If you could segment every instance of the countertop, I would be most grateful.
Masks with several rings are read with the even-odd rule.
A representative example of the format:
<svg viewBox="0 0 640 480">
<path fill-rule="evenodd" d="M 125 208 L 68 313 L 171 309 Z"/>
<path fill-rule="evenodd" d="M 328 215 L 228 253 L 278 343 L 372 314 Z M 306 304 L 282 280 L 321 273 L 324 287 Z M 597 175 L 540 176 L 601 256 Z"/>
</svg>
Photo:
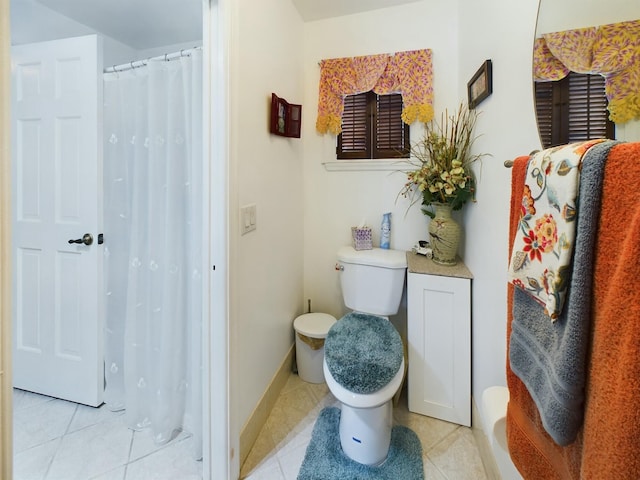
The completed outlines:
<svg viewBox="0 0 640 480">
<path fill-rule="evenodd" d="M 473 275 L 463 262 L 458 258 L 457 264 L 452 266 L 441 265 L 436 263 L 431 259 L 425 256 L 408 251 L 406 253 L 408 272 L 413 273 L 462 278 L 472 279 Z"/>
</svg>

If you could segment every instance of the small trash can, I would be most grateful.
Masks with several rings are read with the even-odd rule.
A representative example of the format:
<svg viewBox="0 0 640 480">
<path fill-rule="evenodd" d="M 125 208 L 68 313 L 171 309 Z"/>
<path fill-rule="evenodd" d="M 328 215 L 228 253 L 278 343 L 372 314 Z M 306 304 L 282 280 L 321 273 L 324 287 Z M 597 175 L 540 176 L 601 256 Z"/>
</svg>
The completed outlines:
<svg viewBox="0 0 640 480">
<path fill-rule="evenodd" d="M 296 357 L 298 374 L 302 380 L 311 383 L 321 383 L 325 382 L 323 370 L 324 346 L 325 339 L 330 328 L 336 321 L 334 316 L 324 313 L 308 313 L 297 317 L 294 321 L 294 329 L 296 333 Z"/>
</svg>

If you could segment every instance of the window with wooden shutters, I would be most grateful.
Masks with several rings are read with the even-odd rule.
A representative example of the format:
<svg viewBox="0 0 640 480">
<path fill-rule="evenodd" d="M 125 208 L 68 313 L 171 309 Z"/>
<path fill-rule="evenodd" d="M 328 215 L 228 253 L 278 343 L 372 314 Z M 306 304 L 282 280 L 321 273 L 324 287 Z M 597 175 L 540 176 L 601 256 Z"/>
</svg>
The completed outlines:
<svg viewBox="0 0 640 480">
<path fill-rule="evenodd" d="M 615 124 L 608 119 L 607 102 L 604 86 L 604 77 L 597 74 L 582 74 L 571 72 L 568 76 L 559 81 L 551 82 L 535 82 L 536 100 L 536 111 L 540 136 L 543 148 L 596 138 L 615 138 Z"/>
<path fill-rule="evenodd" d="M 538 130 L 543 147 L 547 148 L 553 144 L 553 129 L 554 121 L 553 117 L 554 111 L 554 101 L 553 97 L 554 89 L 554 82 L 535 82 L 535 95 Z"/>
<path fill-rule="evenodd" d="M 404 123 L 401 118 L 402 108 L 402 98 L 401 94 L 378 95 L 372 92 L 346 96 L 344 104 L 344 112 L 342 118 L 342 133 L 338 136 L 337 145 L 337 159 L 343 159 L 409 158 L 409 126 Z"/>
</svg>

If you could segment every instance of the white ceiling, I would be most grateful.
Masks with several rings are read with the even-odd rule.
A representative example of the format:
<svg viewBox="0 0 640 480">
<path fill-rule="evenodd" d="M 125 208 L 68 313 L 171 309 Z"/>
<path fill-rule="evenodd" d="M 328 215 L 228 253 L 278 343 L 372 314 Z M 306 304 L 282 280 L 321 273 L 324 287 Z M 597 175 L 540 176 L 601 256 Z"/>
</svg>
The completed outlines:
<svg viewBox="0 0 640 480">
<path fill-rule="evenodd" d="M 202 0 L 11 0 L 12 8 L 12 27 L 14 20 L 13 10 L 24 12 L 22 22 L 38 22 L 49 29 L 56 29 L 51 23 L 59 23 L 59 16 L 54 15 L 54 19 L 46 18 L 30 18 L 30 5 L 38 4 L 116 40 L 138 50 L 148 49 L 160 46 L 202 40 Z M 304 22 L 352 14 L 415 2 L 421 0 L 291 0 Z"/>
<path fill-rule="evenodd" d="M 17 4 L 24 6 L 34 2 L 44 6 L 64 16 L 76 21 L 135 49 L 145 49 L 165 45 L 194 41 L 202 39 L 202 0 L 11 0 L 12 5 Z"/>
<path fill-rule="evenodd" d="M 310 21 L 364 12 L 415 2 L 421 0 L 292 0 L 304 21 Z"/>
</svg>

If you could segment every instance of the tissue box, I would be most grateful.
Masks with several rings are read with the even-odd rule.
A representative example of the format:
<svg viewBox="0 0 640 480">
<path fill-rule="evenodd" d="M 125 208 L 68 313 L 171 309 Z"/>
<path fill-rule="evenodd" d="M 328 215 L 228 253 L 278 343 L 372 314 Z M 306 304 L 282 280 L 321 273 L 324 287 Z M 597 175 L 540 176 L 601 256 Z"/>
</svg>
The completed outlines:
<svg viewBox="0 0 640 480">
<path fill-rule="evenodd" d="M 373 248 L 372 243 L 372 232 L 370 227 L 352 227 L 352 233 L 353 247 L 357 250 L 369 250 Z"/>
</svg>

